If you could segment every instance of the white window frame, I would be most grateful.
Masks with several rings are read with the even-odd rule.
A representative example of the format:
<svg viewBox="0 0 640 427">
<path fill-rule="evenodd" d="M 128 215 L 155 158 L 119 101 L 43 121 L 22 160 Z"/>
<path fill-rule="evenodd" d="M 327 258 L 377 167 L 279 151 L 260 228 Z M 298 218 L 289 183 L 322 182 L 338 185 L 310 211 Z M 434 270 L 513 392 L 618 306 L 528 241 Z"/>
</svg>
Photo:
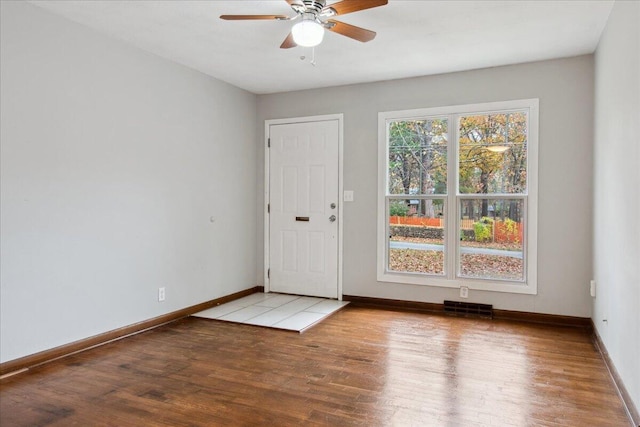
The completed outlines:
<svg viewBox="0 0 640 427">
<path fill-rule="evenodd" d="M 378 114 L 378 214 L 377 247 L 377 280 L 383 282 L 456 288 L 465 286 L 470 289 L 525 294 L 537 294 L 537 233 L 538 211 L 538 147 L 539 99 L 525 99 L 519 100 L 384 112 Z M 444 116 L 448 118 L 447 173 L 447 192 L 446 196 L 428 195 L 427 198 L 442 198 L 446 199 L 445 210 L 445 274 L 440 276 L 409 272 L 388 271 L 388 248 L 387 239 L 389 228 L 387 200 L 393 195 L 388 194 L 388 158 L 389 122 L 401 120 L 421 120 Z M 528 115 L 527 154 L 527 190 L 525 194 L 459 194 L 458 189 L 458 166 L 459 116 L 506 112 L 514 110 L 526 110 Z M 469 278 L 457 276 L 458 243 L 460 226 L 459 201 L 466 198 L 484 198 L 488 199 L 505 198 L 524 198 L 525 235 L 524 262 L 524 281 L 515 281 Z"/>
</svg>

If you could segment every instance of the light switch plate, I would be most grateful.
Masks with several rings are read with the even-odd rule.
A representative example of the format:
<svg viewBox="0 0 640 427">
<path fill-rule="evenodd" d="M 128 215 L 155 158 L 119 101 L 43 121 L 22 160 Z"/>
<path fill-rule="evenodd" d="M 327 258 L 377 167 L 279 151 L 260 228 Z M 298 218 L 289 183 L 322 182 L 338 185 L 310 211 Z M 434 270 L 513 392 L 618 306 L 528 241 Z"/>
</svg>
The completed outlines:
<svg viewBox="0 0 640 427">
<path fill-rule="evenodd" d="M 348 202 L 353 202 L 354 200 L 354 192 L 350 190 L 345 190 L 343 194 L 343 201 Z"/>
</svg>

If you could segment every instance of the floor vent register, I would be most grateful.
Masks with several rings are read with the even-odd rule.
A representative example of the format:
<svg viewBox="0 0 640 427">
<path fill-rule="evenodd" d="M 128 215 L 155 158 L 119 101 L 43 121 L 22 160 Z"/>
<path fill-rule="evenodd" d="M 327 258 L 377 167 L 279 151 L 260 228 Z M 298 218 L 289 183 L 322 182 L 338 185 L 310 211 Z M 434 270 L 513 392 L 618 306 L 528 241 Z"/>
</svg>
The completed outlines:
<svg viewBox="0 0 640 427">
<path fill-rule="evenodd" d="M 452 301 L 444 300 L 444 312 L 452 315 L 466 317 L 478 317 L 492 319 L 493 317 L 493 306 L 488 304 L 482 304 Z"/>
</svg>

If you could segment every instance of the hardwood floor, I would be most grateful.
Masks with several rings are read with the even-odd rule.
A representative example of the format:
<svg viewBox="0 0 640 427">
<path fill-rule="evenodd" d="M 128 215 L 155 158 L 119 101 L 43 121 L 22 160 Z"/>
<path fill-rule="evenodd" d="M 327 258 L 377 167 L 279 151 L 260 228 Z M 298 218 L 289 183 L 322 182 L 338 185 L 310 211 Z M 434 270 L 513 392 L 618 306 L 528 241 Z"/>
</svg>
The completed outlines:
<svg viewBox="0 0 640 427">
<path fill-rule="evenodd" d="M 303 334 L 190 317 L 146 332 L 34 368 L 28 372 L 2 379 L 0 393 L 0 426 L 182 426 L 252 425 L 477 426 L 627 426 L 631 425 L 587 330 L 491 320 L 479 320 L 348 306 Z"/>
</svg>

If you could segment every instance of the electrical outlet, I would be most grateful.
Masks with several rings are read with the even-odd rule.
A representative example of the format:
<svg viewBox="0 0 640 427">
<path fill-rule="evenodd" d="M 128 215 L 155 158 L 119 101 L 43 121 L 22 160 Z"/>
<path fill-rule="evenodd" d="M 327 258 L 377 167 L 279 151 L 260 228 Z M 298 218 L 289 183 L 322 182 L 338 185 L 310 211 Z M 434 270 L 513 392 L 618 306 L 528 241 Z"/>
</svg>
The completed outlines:
<svg viewBox="0 0 640 427">
<path fill-rule="evenodd" d="M 463 286 L 461 287 L 460 288 L 460 297 L 463 298 L 468 298 L 468 287 L 464 286 Z"/>
<path fill-rule="evenodd" d="M 165 287 L 160 287 L 158 290 L 158 301 L 160 302 L 165 301 L 166 294 L 165 293 Z"/>
<path fill-rule="evenodd" d="M 595 297 L 596 295 L 596 282 L 595 280 L 591 280 L 590 283 L 590 293 L 591 297 Z"/>
<path fill-rule="evenodd" d="M 353 202 L 354 200 L 354 191 L 350 190 L 345 190 L 343 194 L 343 201 L 348 202 Z"/>
</svg>

